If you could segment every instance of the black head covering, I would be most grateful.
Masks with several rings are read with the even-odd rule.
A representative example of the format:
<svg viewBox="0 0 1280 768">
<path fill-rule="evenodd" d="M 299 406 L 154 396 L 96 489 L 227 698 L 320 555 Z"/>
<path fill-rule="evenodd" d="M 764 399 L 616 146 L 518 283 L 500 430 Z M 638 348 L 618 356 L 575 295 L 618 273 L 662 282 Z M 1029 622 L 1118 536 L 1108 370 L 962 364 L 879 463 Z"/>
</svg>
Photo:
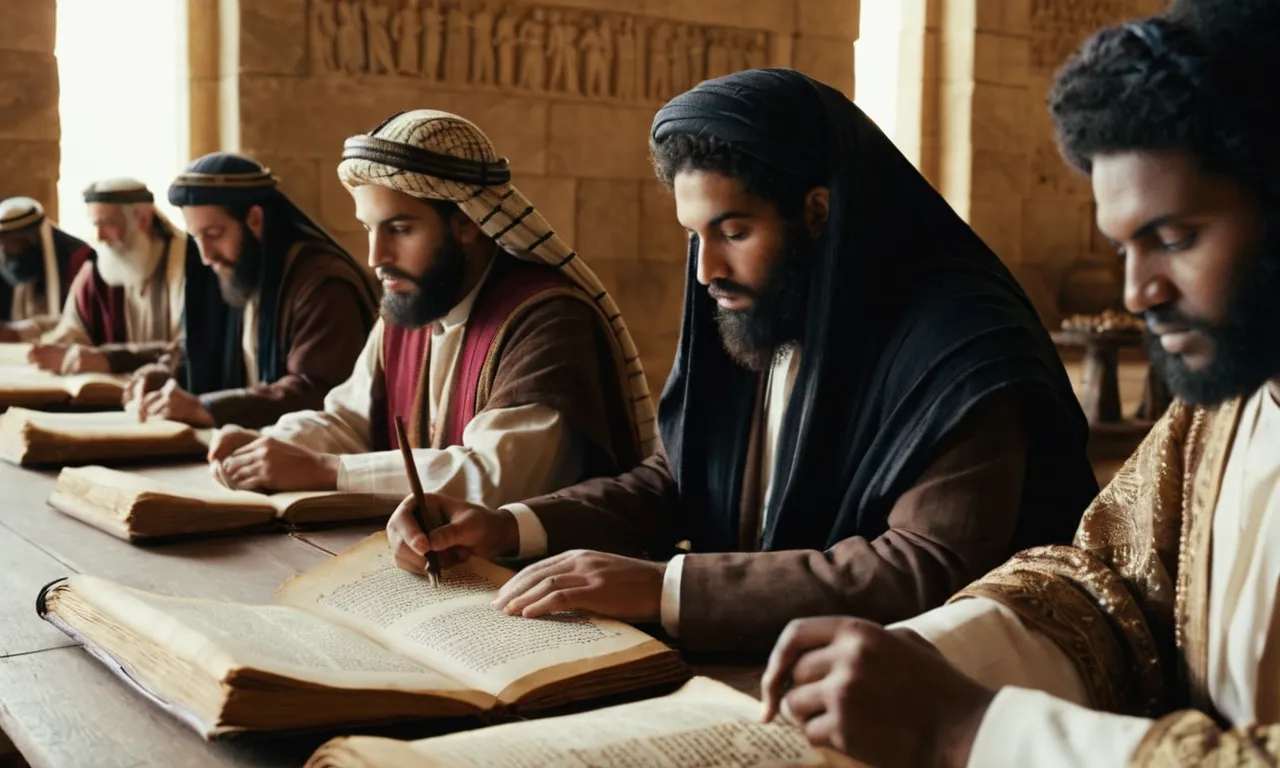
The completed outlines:
<svg viewBox="0 0 1280 768">
<path fill-rule="evenodd" d="M 212 205 L 240 208 L 256 205 L 263 207 L 263 272 L 260 283 L 258 318 L 258 382 L 271 383 L 285 375 L 288 350 L 281 348 L 277 314 L 286 253 L 298 241 L 312 241 L 346 260 L 372 295 L 361 269 L 342 247 L 278 189 L 278 179 L 259 163 L 247 157 L 230 153 L 211 153 L 196 160 L 169 186 L 168 201 L 178 207 Z M 243 312 L 226 304 L 221 295 L 216 275 L 202 264 L 194 238 L 187 237 L 184 330 L 186 385 L 189 391 L 200 394 L 241 387 L 247 384 L 241 349 Z"/>
<path fill-rule="evenodd" d="M 655 117 L 651 139 L 656 145 L 676 134 L 710 135 L 778 172 L 830 190 L 830 214 L 815 255 L 799 368 L 779 440 L 763 541 L 764 549 L 825 548 L 853 535 L 873 537 L 884 532 L 894 502 L 936 458 L 936 447 L 973 408 L 998 392 L 1016 391 L 1026 404 L 1032 440 L 1024 503 L 1015 544 L 1069 541 L 1081 513 L 1098 489 L 1084 451 L 1089 430 L 1057 352 L 1028 299 L 1002 263 L 858 108 L 839 92 L 790 69 L 744 71 L 706 82 L 672 100 Z M 674 367 L 659 405 L 659 429 L 687 511 L 683 532 L 698 552 L 733 549 L 738 541 L 739 503 L 759 376 L 732 362 L 717 333 L 714 301 L 696 282 L 697 238 L 690 245 L 681 338 Z"/>
</svg>

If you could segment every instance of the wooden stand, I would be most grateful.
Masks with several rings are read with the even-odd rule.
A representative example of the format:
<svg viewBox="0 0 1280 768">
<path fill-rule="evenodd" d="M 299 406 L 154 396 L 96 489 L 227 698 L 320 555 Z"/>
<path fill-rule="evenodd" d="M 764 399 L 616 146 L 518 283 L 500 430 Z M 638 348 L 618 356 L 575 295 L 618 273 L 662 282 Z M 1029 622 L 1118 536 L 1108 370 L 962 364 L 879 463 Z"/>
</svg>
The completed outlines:
<svg viewBox="0 0 1280 768">
<path fill-rule="evenodd" d="M 1082 407 L 1091 426 L 1102 424 L 1115 424 L 1123 421 L 1119 388 L 1119 350 L 1123 348 L 1142 347 L 1141 332 L 1117 331 L 1094 332 L 1074 330 L 1056 331 L 1052 336 L 1056 344 L 1062 347 L 1082 347 L 1084 351 L 1084 363 L 1081 399 Z"/>
</svg>

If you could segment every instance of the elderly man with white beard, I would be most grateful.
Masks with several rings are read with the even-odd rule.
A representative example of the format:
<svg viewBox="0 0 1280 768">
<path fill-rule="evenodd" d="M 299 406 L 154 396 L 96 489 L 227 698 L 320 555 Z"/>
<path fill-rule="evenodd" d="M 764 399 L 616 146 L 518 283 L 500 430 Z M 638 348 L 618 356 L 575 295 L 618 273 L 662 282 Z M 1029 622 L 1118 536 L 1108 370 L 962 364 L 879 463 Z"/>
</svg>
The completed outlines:
<svg viewBox="0 0 1280 768">
<path fill-rule="evenodd" d="M 98 372 L 127 373 L 156 360 L 179 339 L 184 300 L 185 266 L 185 236 L 155 208 L 153 194 L 139 180 L 120 178 L 95 182 L 85 189 L 84 196 L 97 238 L 96 258 L 84 264 L 74 278 L 58 325 L 42 336 L 29 355 L 32 363 L 43 369 L 60 373 Z"/>
</svg>

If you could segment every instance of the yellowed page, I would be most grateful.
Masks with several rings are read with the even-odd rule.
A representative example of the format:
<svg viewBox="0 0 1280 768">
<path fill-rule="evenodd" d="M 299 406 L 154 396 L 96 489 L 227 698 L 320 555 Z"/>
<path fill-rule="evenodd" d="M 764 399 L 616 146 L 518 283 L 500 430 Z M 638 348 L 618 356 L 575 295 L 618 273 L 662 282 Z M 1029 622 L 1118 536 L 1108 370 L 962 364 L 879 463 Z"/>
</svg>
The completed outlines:
<svg viewBox="0 0 1280 768">
<path fill-rule="evenodd" d="M 105 374 L 79 374 L 64 376 L 42 371 L 32 366 L 6 365 L 0 373 L 0 391 L 4 396 L 4 402 L 13 405 L 21 405 L 25 402 L 43 403 L 79 399 L 82 394 L 94 403 L 109 404 L 118 404 L 128 379 L 124 376 Z"/>
<path fill-rule="evenodd" d="M 58 486 L 69 487 L 73 484 L 84 491 L 91 502 L 97 498 L 116 504 L 123 500 L 134 502 L 159 498 L 171 498 L 198 501 L 216 507 L 271 509 L 272 505 L 266 495 L 245 491 L 233 491 L 220 486 L 210 475 L 206 464 L 196 464 L 169 468 L 163 474 L 164 480 L 154 476 L 161 473 L 157 470 L 135 471 L 123 471 L 100 466 L 89 466 L 63 469 L 59 476 Z"/>
<path fill-rule="evenodd" d="M 271 494 L 269 498 L 281 519 L 289 524 L 303 525 L 328 522 L 339 522 L 374 519 L 387 519 L 403 499 L 401 494 L 371 494 L 340 491 L 291 491 Z"/>
<path fill-rule="evenodd" d="M 28 361 L 30 352 L 33 347 L 31 343 L 12 342 L 8 343 L 0 343 L 0 379 L 5 375 L 4 369 L 8 367 L 31 367 Z"/>
<path fill-rule="evenodd" d="M 162 420 L 139 422 L 134 415 L 121 412 L 95 413 L 51 413 L 14 407 L 0 416 L 0 457 L 16 463 L 61 465 L 94 461 L 118 461 L 203 455 L 208 447 L 200 432 L 185 424 Z"/>
<path fill-rule="evenodd" d="M 157 438 L 170 438 L 197 433 L 191 426 L 179 422 L 157 419 L 140 422 L 136 414 L 123 412 L 71 413 L 55 413 L 15 407 L 0 415 L 0 425 L 7 427 L 10 423 L 37 428 L 46 433 L 82 439 L 107 437 L 132 438 L 144 437 Z"/>
<path fill-rule="evenodd" d="M 406 743 L 367 737 L 338 738 L 322 746 L 307 763 L 307 768 L 358 768 L 376 765 L 399 766 L 485 766 L 489 768 L 540 768 L 551 765 L 609 768 L 704 766 L 789 766 L 858 765 L 849 759 L 812 748 L 797 725 L 780 721 L 767 725 L 759 722 L 760 704 L 754 699 L 708 678 L 696 678 L 672 695 L 574 715 L 515 723 Z M 404 755 L 407 746 L 416 759 Z"/>
<path fill-rule="evenodd" d="M 126 587 L 97 577 L 79 575 L 69 578 L 65 586 L 125 627 L 176 656 L 195 662 L 219 680 L 238 669 L 252 669 L 327 687 L 446 694 L 452 698 L 475 699 L 478 706 L 486 705 L 492 698 L 472 695 L 460 683 L 395 653 L 356 632 L 335 625 L 299 609 L 283 606 L 254 606 L 226 602 L 166 596 Z"/>
<path fill-rule="evenodd" d="M 560 665 L 614 655 L 656 640 L 622 622 L 581 616 L 529 619 L 509 616 L 488 606 L 499 588 L 513 572 L 477 558 L 444 572 L 441 586 L 434 589 L 425 578 L 396 568 L 385 534 L 378 533 L 331 560 L 287 582 L 277 593 L 277 599 L 376 637 L 401 654 L 430 665 L 482 691 L 496 696 L 520 679 Z M 571 670 L 560 677 L 573 677 Z"/>
</svg>

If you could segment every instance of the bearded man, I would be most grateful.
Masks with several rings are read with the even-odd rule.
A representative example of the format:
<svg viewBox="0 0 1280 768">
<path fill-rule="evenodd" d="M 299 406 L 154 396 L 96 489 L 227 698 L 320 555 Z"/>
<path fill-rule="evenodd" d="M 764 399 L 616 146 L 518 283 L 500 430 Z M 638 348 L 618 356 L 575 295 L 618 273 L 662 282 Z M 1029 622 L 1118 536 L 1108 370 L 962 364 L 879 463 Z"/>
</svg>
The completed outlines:
<svg viewBox="0 0 1280 768">
<path fill-rule="evenodd" d="M 46 215 L 43 206 L 36 200 L 26 197 L 14 197 L 0 201 L 0 342 L 36 341 L 45 332 L 57 324 L 60 310 L 67 300 L 71 280 L 93 256 L 93 248 L 60 229 Z"/>
<path fill-rule="evenodd" d="M 423 488 L 496 505 L 547 492 L 589 477 L 615 474 L 634 466 L 654 449 L 654 415 L 639 357 L 616 305 L 588 267 L 512 184 L 510 168 L 478 126 L 455 115 L 429 109 L 398 113 L 369 134 L 347 139 L 337 174 L 354 198 L 356 216 L 369 232 L 369 263 L 383 283 L 382 314 L 348 380 L 329 394 L 322 409 L 289 414 L 259 433 L 229 427 L 216 435 L 209 454 L 217 475 L 231 488 L 286 490 L 334 489 L 408 493 L 409 487 L 394 421 L 402 418 Z"/>
<path fill-rule="evenodd" d="M 347 375 L 373 322 L 375 298 L 367 275 L 348 253 L 278 189 L 279 180 L 255 160 L 238 155 L 218 152 L 196 160 L 169 188 L 169 203 L 181 207 L 187 228 L 186 279 L 181 346 L 173 353 L 137 371 L 125 391 L 124 404 L 145 418 L 159 417 L 205 427 L 235 424 L 257 428 L 295 410 L 319 407 L 327 393 Z"/>
<path fill-rule="evenodd" d="M 1085 42 L 1059 73 L 1048 98 L 1061 148 L 1068 161 L 1092 180 L 1099 229 L 1125 260 L 1125 305 L 1146 321 L 1152 360 L 1177 398 L 1130 460 L 1087 510 L 1072 546 L 1040 547 L 1023 552 L 966 588 L 946 606 L 887 629 L 843 616 L 796 621 L 779 644 L 763 683 L 770 714 L 783 708 L 803 723 L 810 738 L 873 765 L 1006 766 L 1218 766 L 1275 766 L 1280 759 L 1280 377 L 1280 252 L 1276 132 L 1280 119 L 1273 83 L 1280 57 L 1272 34 L 1280 29 L 1280 6 L 1271 0 L 1175 0 L 1167 14 L 1101 30 Z"/>
<path fill-rule="evenodd" d="M 941 603 L 955 590 L 1028 542 L 1066 541 L 1097 486 L 1084 452 L 1088 429 L 1057 353 L 1026 296 L 1002 264 L 862 112 L 839 92 L 790 69 L 751 70 L 703 83 L 667 104 L 656 116 L 650 143 L 658 176 L 674 190 L 678 220 L 690 235 L 682 337 L 659 411 L 662 451 L 628 474 L 589 482 L 501 510 L 440 501 L 451 523 L 424 536 L 413 524 L 411 503 L 399 509 L 390 526 L 401 561 L 417 568 L 427 548 L 451 555 L 557 555 L 524 570 L 504 586 L 497 605 L 526 617 L 575 609 L 662 625 L 687 648 L 698 650 L 764 650 L 792 617 L 835 611 L 885 620 L 905 618 Z"/>
<path fill-rule="evenodd" d="M 94 259 L 83 266 L 74 278 L 58 326 L 44 334 L 30 353 L 31 362 L 44 370 L 66 374 L 90 372 L 128 373 L 156 360 L 179 339 L 184 302 L 185 276 L 185 236 L 155 208 L 153 195 L 142 182 L 124 177 L 93 182 L 83 193 L 98 242 Z"/>
</svg>

